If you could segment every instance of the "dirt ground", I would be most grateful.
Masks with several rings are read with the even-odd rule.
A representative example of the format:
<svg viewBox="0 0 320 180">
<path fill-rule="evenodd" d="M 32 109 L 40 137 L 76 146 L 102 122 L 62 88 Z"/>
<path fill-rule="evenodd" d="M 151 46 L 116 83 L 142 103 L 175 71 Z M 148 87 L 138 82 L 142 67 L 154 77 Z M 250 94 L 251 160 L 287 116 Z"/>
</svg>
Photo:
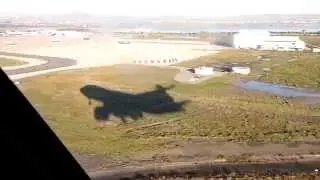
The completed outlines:
<svg viewBox="0 0 320 180">
<path fill-rule="evenodd" d="M 165 151 L 159 152 L 152 152 L 141 154 L 140 155 L 116 159 L 117 158 L 111 158 L 106 155 L 90 154 L 85 154 L 73 151 L 73 154 L 87 172 L 93 172 L 110 169 L 120 169 L 126 167 L 135 167 L 153 165 L 161 166 L 169 164 L 195 162 L 195 163 L 208 162 L 214 163 L 229 162 L 240 162 L 250 163 L 254 162 L 265 163 L 272 162 L 296 161 L 302 160 L 305 161 L 318 161 L 320 167 L 320 142 L 307 142 L 292 144 L 257 144 L 253 145 L 230 143 L 211 143 L 205 140 L 193 140 L 191 141 L 183 141 L 173 142 L 167 147 Z"/>
</svg>

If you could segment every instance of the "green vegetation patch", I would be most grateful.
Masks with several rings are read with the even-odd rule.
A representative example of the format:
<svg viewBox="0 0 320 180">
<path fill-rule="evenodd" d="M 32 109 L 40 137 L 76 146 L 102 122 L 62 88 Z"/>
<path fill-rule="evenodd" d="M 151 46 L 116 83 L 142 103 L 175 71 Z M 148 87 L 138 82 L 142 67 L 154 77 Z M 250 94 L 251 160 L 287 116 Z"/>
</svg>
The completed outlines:
<svg viewBox="0 0 320 180">
<path fill-rule="evenodd" d="M 227 50 L 223 50 L 218 53 L 211 54 L 194 59 L 195 60 L 186 61 L 176 64 L 177 66 L 190 67 L 195 67 L 201 65 L 210 65 L 214 63 L 224 62 L 228 63 L 232 62 L 247 62 L 256 60 L 258 55 L 261 54 L 257 51 L 243 50 L 225 49 Z"/>
<path fill-rule="evenodd" d="M 320 47 L 320 36 L 316 36 L 312 35 L 314 36 L 300 36 L 301 40 L 305 41 L 306 43 L 312 46 L 319 47 Z"/>
<path fill-rule="evenodd" d="M 320 87 L 320 56 L 318 53 L 304 52 L 287 52 L 267 51 L 241 50 L 231 49 L 229 50 L 224 50 L 217 54 L 210 55 L 206 56 L 193 60 L 180 63 L 179 65 L 187 67 L 192 67 L 202 65 L 215 65 L 233 63 L 237 63 L 245 65 L 251 67 L 252 72 L 250 78 L 263 81 L 298 87 L 311 87 L 316 88 Z"/>
<path fill-rule="evenodd" d="M 271 72 L 264 75 L 260 78 L 260 80 L 292 86 L 299 87 L 320 88 L 320 55 L 314 55 L 300 57 L 298 60 L 291 62 L 284 66 L 281 66 L 273 68 Z"/>
<path fill-rule="evenodd" d="M 289 52 L 267 51 L 250 50 L 230 49 L 225 49 L 215 54 L 211 54 L 197 58 L 193 60 L 181 62 L 182 63 L 177 64 L 178 66 L 189 67 L 195 67 L 201 65 L 223 64 L 224 63 L 237 63 L 242 64 L 246 63 L 252 66 L 257 64 L 261 64 L 266 63 L 266 64 L 270 63 L 275 65 L 279 64 L 283 64 L 287 62 L 289 60 L 295 58 L 297 58 L 303 54 L 300 52 Z"/>
<path fill-rule="evenodd" d="M 0 67 L 11 66 L 16 66 L 26 64 L 26 62 L 19 60 L 15 59 L 7 58 L 0 57 Z"/>
</svg>

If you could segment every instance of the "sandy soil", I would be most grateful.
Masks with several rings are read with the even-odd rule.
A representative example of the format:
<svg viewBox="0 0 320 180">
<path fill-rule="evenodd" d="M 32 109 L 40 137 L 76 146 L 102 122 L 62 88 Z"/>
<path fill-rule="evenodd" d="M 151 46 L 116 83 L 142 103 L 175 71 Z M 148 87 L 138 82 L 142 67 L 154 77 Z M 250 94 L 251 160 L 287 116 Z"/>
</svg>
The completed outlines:
<svg viewBox="0 0 320 180">
<path fill-rule="evenodd" d="M 0 51 L 12 52 L 57 57 L 63 57 L 75 59 L 78 61 L 78 66 L 84 67 L 109 65 L 124 63 L 132 63 L 136 60 L 154 60 L 172 58 L 177 58 L 179 62 L 208 54 L 209 53 L 215 53 L 220 47 L 209 45 L 209 43 L 203 42 L 156 40 L 130 40 L 131 44 L 119 44 L 120 39 L 115 38 L 108 35 L 93 36 L 91 40 L 87 40 L 66 38 L 62 39 L 58 42 L 52 42 L 53 39 L 45 36 L 21 37 L 0 37 Z"/>
</svg>

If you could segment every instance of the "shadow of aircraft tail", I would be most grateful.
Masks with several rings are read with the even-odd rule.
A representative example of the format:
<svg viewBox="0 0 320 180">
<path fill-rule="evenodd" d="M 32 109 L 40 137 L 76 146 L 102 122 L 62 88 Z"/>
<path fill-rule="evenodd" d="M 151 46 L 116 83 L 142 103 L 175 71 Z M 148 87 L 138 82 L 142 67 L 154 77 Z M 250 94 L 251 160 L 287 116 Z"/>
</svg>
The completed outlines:
<svg viewBox="0 0 320 180">
<path fill-rule="evenodd" d="M 120 118 L 122 122 L 127 122 L 127 117 L 136 120 L 143 118 L 143 113 L 155 114 L 159 114 L 172 113 L 182 111 L 184 111 L 184 106 L 189 102 L 188 100 L 176 102 L 173 97 L 168 94 L 166 91 L 175 87 L 173 85 L 166 87 L 160 85 L 156 85 L 154 90 L 134 94 L 107 89 L 96 85 L 86 85 L 79 90 L 84 96 L 88 98 L 90 104 L 91 100 L 100 101 L 104 105 L 95 107 L 94 112 L 94 119 L 101 121 L 105 121 L 109 120 L 111 115 Z"/>
</svg>

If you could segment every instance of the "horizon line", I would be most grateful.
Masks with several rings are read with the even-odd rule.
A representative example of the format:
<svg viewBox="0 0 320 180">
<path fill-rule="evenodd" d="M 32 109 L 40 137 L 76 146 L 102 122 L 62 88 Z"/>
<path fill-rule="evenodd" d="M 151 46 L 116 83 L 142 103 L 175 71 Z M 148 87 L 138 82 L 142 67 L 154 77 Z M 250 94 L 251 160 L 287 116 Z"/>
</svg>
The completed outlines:
<svg viewBox="0 0 320 180">
<path fill-rule="evenodd" d="M 257 16 L 270 16 L 274 15 L 287 16 L 287 15 L 294 16 L 304 15 L 305 16 L 320 16 L 320 13 L 271 13 L 251 14 L 245 14 L 231 15 L 211 16 L 199 16 L 195 15 L 191 16 L 179 15 L 164 15 L 156 16 L 148 15 L 144 16 L 126 15 L 120 15 L 113 14 L 115 15 L 102 14 L 98 14 L 82 12 L 78 12 L 60 13 L 36 13 L 22 12 L 2 13 L 0 11 L 0 17 L 21 16 L 55 16 L 76 15 L 84 15 L 88 16 L 105 17 L 115 17 L 136 18 L 202 18 L 206 19 L 209 18 L 225 18 L 236 17 Z"/>
</svg>

